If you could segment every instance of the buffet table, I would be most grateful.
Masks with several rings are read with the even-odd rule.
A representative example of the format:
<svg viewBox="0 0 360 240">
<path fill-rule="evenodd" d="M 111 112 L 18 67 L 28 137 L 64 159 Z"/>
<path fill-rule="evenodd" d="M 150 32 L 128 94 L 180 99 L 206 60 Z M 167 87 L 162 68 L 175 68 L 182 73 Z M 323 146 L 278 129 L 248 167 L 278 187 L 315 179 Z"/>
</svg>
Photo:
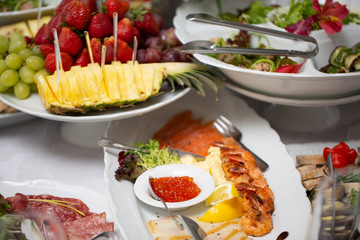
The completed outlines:
<svg viewBox="0 0 360 240">
<path fill-rule="evenodd" d="M 84 186 L 92 189 L 100 193 L 105 193 L 103 170 L 104 172 L 103 151 L 101 147 L 96 146 L 96 139 L 104 135 L 108 122 L 94 123 L 83 123 L 81 127 L 94 129 L 89 136 L 66 136 L 71 126 L 80 127 L 79 123 L 68 123 L 49 120 L 34 117 L 34 118 L 24 122 L 0 128 L 0 180 L 21 181 L 43 179 Z M 299 153 L 317 153 L 322 145 L 333 144 L 339 141 L 348 141 L 350 146 L 359 147 L 360 139 L 360 111 L 359 113 L 360 101 L 344 105 L 324 107 L 296 107 L 276 105 L 251 99 L 239 95 L 261 116 L 268 120 L 271 126 L 276 130 L 292 157 Z M 295 117 L 292 122 L 286 121 Z M 323 116 L 315 114 L 323 113 Z M 319 119 L 322 124 L 318 124 Z"/>
</svg>

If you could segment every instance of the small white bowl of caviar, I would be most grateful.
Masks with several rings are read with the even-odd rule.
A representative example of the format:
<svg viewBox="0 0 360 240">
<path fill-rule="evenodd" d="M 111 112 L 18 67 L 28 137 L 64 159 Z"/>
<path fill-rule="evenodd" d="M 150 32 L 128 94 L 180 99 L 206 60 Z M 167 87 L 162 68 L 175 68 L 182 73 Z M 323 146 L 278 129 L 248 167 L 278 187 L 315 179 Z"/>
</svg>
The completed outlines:
<svg viewBox="0 0 360 240">
<path fill-rule="evenodd" d="M 152 187 L 153 191 L 166 202 L 169 209 L 173 211 L 180 211 L 205 201 L 212 193 L 215 187 L 215 183 L 211 175 L 206 171 L 200 168 L 189 165 L 175 164 L 169 164 L 156 167 L 145 172 L 138 177 L 134 185 L 134 192 L 138 199 L 147 204 L 154 207 L 165 209 L 164 204 L 160 201 L 153 198 L 150 192 L 150 187 Z M 153 178 L 150 185 L 149 179 L 150 175 Z"/>
</svg>

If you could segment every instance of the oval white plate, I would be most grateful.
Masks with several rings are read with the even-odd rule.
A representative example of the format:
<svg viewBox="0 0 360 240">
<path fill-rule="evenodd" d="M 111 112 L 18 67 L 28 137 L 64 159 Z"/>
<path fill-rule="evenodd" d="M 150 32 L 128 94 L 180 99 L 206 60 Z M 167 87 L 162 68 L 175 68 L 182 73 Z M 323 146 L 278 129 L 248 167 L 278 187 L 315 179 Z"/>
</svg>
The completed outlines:
<svg viewBox="0 0 360 240">
<path fill-rule="evenodd" d="M 344 74 L 327 74 L 323 73 L 318 70 L 327 63 L 330 54 L 337 45 L 344 45 L 350 47 L 359 41 L 360 25 L 345 25 L 341 32 L 333 35 L 326 34 L 323 30 L 317 31 L 313 31 L 311 35 L 318 40 L 320 49 L 318 55 L 313 58 L 307 60 L 299 74 L 264 72 L 241 68 L 221 61 L 206 55 L 200 54 L 193 55 L 200 61 L 205 64 L 219 68 L 229 79 L 245 87 L 251 91 L 282 98 L 307 99 L 311 100 L 316 99 L 322 99 L 341 98 L 346 97 L 360 93 L 360 72 L 356 72 Z M 238 31 L 234 29 L 207 24 L 203 24 L 186 20 L 186 16 L 191 13 L 203 12 L 216 16 L 217 12 L 216 1 L 210 0 L 198 1 L 195 0 L 191 1 L 184 1 L 177 9 L 175 18 L 173 20 L 176 30 L 176 34 L 182 43 L 184 43 L 195 40 L 206 40 L 221 37 L 228 38 Z M 306 50 L 310 49 L 310 45 L 300 42 L 296 42 L 271 36 L 267 36 L 272 47 L 279 49 L 283 49 Z M 242 1 L 222 0 L 221 2 L 225 11 L 229 11 L 233 12 L 237 8 L 246 7 L 251 1 Z M 270 23 L 260 24 L 264 27 L 279 29 L 279 28 Z M 281 3 L 281 0 L 273 1 L 264 1 L 265 4 L 270 3 Z M 354 5 L 356 1 L 348 1 L 350 5 Z M 298 62 L 304 61 L 299 58 Z"/>
<path fill-rule="evenodd" d="M 272 129 L 267 121 L 258 115 L 240 98 L 235 96 L 228 90 L 220 90 L 220 101 L 215 101 L 215 97 L 210 95 L 204 98 L 197 96 L 195 92 L 190 93 L 179 101 L 147 114 L 144 117 L 111 122 L 105 135 L 120 142 L 131 144 L 146 141 L 174 115 L 187 109 L 191 110 L 196 118 L 202 117 L 206 121 L 214 119 L 220 114 L 229 118 L 243 132 L 243 140 L 246 145 L 269 163 L 270 168 L 264 175 L 275 196 L 275 211 L 273 216 L 274 228 L 271 233 L 255 239 L 268 240 L 275 240 L 281 232 L 288 231 L 290 239 L 297 240 L 305 240 L 309 217 L 311 216 L 311 206 L 301 182 L 300 175 L 295 167 L 295 163 L 286 150 L 285 145 L 281 142 L 278 134 Z M 116 217 L 116 221 L 125 240 L 139 239 L 148 240 L 155 239 L 147 227 L 149 220 L 167 216 L 166 211 L 149 206 L 138 199 L 134 192 L 133 183 L 126 180 L 118 182 L 113 175 L 119 166 L 117 152 L 112 149 L 105 149 L 104 153 L 105 169 L 104 177 L 112 209 Z M 203 203 L 180 212 L 187 216 L 201 216 L 209 209 Z"/>
<path fill-rule="evenodd" d="M 175 211 L 179 211 L 195 205 L 205 200 L 210 196 L 214 189 L 215 183 L 212 177 L 209 173 L 202 169 L 192 166 L 188 165 L 174 164 L 170 164 L 157 167 L 147 171 L 140 175 L 140 177 L 136 181 L 134 185 L 134 190 L 135 194 L 140 200 L 149 205 L 156 207 L 165 209 L 163 203 L 154 199 L 150 194 L 149 187 L 150 189 L 149 179 L 149 175 L 155 178 L 164 177 L 172 177 L 187 176 L 192 177 L 197 185 L 201 190 L 200 194 L 196 197 L 187 201 L 172 203 L 173 202 L 166 203 L 169 209 Z"/>
<path fill-rule="evenodd" d="M 154 110 L 164 106 L 180 98 L 186 94 L 192 89 L 186 88 L 184 89 L 177 89 L 175 92 L 167 91 L 156 96 L 153 96 L 146 101 L 141 103 L 137 103 L 133 106 L 128 107 L 124 108 L 110 109 L 102 112 L 92 112 L 85 115 L 73 116 L 68 116 L 58 115 L 52 114 L 46 111 L 41 101 L 40 97 L 37 93 L 33 93 L 28 99 L 23 100 L 17 99 L 14 95 L 6 94 L 0 94 L 0 100 L 8 105 L 13 107 L 23 112 L 39 117 L 52 120 L 68 122 L 101 122 L 121 119 L 128 118 L 141 115 L 145 113 L 150 112 Z"/>
</svg>

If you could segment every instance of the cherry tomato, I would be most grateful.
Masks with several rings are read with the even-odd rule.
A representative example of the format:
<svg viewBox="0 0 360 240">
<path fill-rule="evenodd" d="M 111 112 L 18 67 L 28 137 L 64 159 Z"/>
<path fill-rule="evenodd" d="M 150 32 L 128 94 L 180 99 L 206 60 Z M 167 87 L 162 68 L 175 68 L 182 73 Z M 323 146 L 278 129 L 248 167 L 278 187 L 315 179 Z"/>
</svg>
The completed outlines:
<svg viewBox="0 0 360 240">
<path fill-rule="evenodd" d="M 355 149 L 350 149 L 350 147 L 344 142 L 340 142 L 339 144 L 335 146 L 331 149 L 327 147 L 324 148 L 323 153 L 324 158 L 327 159 L 330 152 L 332 155 L 333 163 L 333 167 L 335 168 L 339 168 L 344 167 L 348 164 L 353 164 L 356 159 L 358 155 L 358 154 Z"/>
<path fill-rule="evenodd" d="M 333 165 L 334 168 L 339 168 L 346 167 L 348 163 L 347 160 L 346 156 L 340 153 L 334 152 L 336 153 L 332 153 Z"/>
</svg>

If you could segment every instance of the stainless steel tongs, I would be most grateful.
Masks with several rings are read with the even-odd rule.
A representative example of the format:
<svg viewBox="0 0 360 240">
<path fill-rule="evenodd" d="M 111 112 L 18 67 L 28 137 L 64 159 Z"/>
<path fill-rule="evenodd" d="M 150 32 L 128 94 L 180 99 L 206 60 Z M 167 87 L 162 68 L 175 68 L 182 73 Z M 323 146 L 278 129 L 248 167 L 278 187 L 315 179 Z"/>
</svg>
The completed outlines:
<svg viewBox="0 0 360 240">
<path fill-rule="evenodd" d="M 260 55 L 267 55 L 288 56 L 305 58 L 309 58 L 315 56 L 318 52 L 318 46 L 317 42 L 315 38 L 309 36 L 305 36 L 277 30 L 255 26 L 253 25 L 236 22 L 228 21 L 220 19 L 208 14 L 202 13 L 196 13 L 187 15 L 186 19 L 191 21 L 216 25 L 238 29 L 265 34 L 298 41 L 303 41 L 311 43 L 315 45 L 314 49 L 310 51 L 287 50 L 283 49 L 269 49 L 251 48 L 229 47 L 219 47 L 214 43 L 210 41 L 204 40 L 192 41 L 184 44 L 181 48 L 183 52 L 190 53 L 199 53 L 203 54 L 212 53 L 226 53 L 237 54 Z"/>
</svg>

